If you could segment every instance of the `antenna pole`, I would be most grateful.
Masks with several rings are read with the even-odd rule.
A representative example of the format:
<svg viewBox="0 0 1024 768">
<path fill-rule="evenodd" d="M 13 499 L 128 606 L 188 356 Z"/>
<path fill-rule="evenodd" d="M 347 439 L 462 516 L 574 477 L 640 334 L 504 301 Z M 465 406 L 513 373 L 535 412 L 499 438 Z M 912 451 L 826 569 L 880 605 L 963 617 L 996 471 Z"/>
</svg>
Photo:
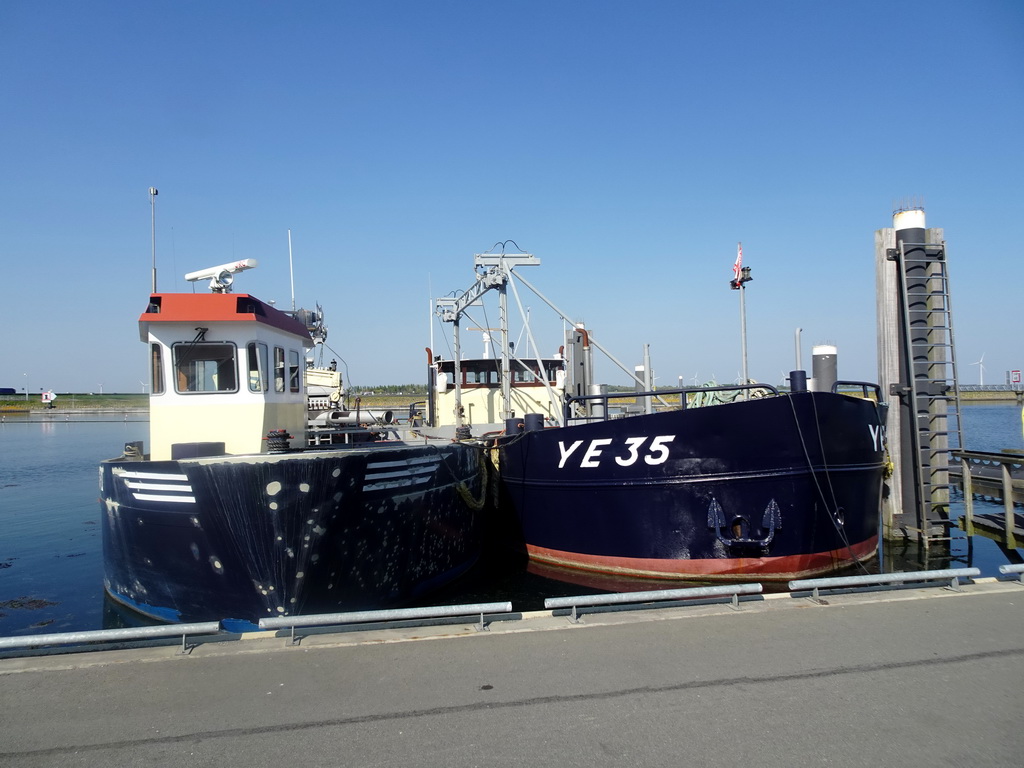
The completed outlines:
<svg viewBox="0 0 1024 768">
<path fill-rule="evenodd" d="M 293 272 L 292 249 L 291 231 L 289 227 L 288 232 L 289 265 L 291 288 L 291 308 L 293 312 L 296 310 L 295 303 L 294 278 Z"/>
<path fill-rule="evenodd" d="M 155 198 L 158 194 L 158 190 L 154 187 L 149 187 L 149 192 L 151 203 L 151 231 L 152 253 L 152 293 L 157 293 L 157 279 L 156 256 L 155 233 Z"/>
</svg>

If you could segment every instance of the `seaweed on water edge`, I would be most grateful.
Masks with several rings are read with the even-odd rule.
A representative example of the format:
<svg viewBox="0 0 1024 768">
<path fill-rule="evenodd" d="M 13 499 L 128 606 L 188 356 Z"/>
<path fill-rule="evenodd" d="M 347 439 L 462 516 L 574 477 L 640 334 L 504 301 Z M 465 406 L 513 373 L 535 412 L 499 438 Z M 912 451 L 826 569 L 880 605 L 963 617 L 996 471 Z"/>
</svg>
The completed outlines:
<svg viewBox="0 0 1024 768">
<path fill-rule="evenodd" d="M 4 601 L 0 601 L 0 608 L 15 609 L 36 610 L 60 604 L 55 601 L 51 601 L 39 598 L 21 597 Z"/>
</svg>

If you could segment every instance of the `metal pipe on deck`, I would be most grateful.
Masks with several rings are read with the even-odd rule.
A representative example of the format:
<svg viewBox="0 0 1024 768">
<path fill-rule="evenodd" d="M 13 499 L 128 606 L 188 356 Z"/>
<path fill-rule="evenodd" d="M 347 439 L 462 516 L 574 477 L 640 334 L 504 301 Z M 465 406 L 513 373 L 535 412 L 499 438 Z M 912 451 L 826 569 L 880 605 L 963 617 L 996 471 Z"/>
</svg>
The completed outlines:
<svg viewBox="0 0 1024 768">
<path fill-rule="evenodd" d="M 327 412 L 323 417 L 325 422 L 331 425 L 376 423 L 391 424 L 394 420 L 393 411 L 376 409 L 360 409 L 356 411 L 335 410 Z"/>
</svg>

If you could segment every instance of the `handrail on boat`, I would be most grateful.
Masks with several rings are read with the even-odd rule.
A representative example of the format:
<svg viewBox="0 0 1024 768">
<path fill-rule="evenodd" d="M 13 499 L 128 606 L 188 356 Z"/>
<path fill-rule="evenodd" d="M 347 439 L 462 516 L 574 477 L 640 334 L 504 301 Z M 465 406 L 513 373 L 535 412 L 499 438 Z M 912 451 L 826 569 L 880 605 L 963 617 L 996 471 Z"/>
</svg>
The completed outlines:
<svg viewBox="0 0 1024 768">
<path fill-rule="evenodd" d="M 640 399 L 646 397 L 662 397 L 668 395 L 680 394 L 680 409 L 686 409 L 686 395 L 713 392 L 737 392 L 747 390 L 766 390 L 774 396 L 779 396 L 780 392 L 775 386 L 765 383 L 750 383 L 746 384 L 734 384 L 664 389 L 645 391 L 632 391 L 573 396 L 567 397 L 563 409 L 563 417 L 567 423 L 570 420 L 603 420 L 605 416 L 580 416 L 572 414 L 572 407 L 574 403 L 595 402 L 600 402 L 604 413 L 607 414 L 610 400 L 629 398 Z"/>
<path fill-rule="evenodd" d="M 875 402 L 882 403 L 882 397 L 881 386 L 876 383 L 862 381 L 844 380 L 837 380 L 832 385 L 831 392 L 835 394 L 840 394 L 839 387 L 860 387 L 863 398 L 869 399 L 868 391 L 873 389 L 875 396 Z"/>
</svg>

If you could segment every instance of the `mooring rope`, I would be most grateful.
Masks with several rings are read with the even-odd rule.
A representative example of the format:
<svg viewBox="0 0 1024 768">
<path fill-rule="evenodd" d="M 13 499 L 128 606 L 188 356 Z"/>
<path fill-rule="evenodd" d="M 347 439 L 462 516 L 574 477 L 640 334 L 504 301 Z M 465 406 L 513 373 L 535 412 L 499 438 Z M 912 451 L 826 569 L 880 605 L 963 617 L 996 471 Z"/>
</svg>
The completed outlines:
<svg viewBox="0 0 1024 768">
<path fill-rule="evenodd" d="M 472 510 L 477 511 L 483 509 L 487 498 L 488 483 L 487 460 L 482 449 L 478 451 L 478 461 L 480 472 L 481 491 L 479 499 L 474 498 L 466 482 L 461 480 L 456 484 L 456 489 L 465 504 Z"/>
<path fill-rule="evenodd" d="M 823 467 L 833 499 L 833 509 L 829 509 L 829 504 L 819 480 L 804 437 L 804 431 L 795 407 L 792 394 L 788 396 L 789 402 L 804 455 L 818 494 L 825 508 L 827 515 L 837 534 L 844 545 L 854 565 L 867 574 L 868 570 L 854 552 L 845 530 L 845 525 L 840 523 L 836 518 L 836 514 L 839 510 L 831 482 L 830 471 L 827 464 L 816 406 L 811 392 L 815 424 L 820 447 L 822 451 L 822 461 Z"/>
</svg>

